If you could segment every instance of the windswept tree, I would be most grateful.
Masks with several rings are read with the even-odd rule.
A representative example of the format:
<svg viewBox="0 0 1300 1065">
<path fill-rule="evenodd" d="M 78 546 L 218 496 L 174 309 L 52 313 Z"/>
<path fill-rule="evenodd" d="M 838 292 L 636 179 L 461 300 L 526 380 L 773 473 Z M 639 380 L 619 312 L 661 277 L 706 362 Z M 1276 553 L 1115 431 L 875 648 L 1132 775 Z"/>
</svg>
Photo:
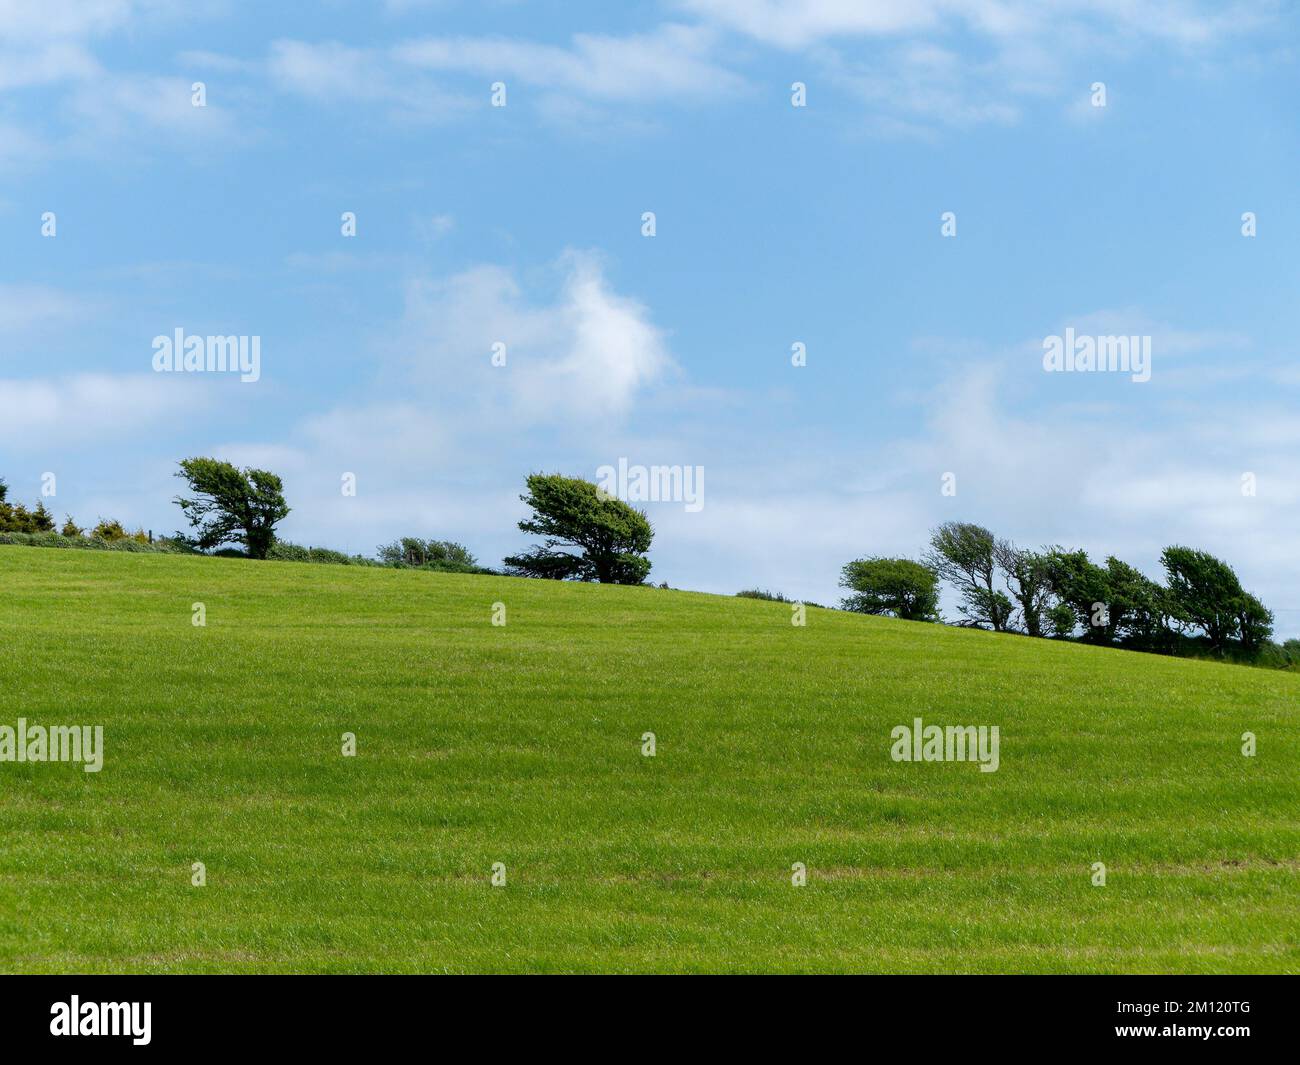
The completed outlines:
<svg viewBox="0 0 1300 1065">
<path fill-rule="evenodd" d="M 1171 626 L 1171 605 L 1168 591 L 1132 566 L 1110 555 L 1106 561 L 1106 576 L 1108 588 L 1109 638 L 1128 647 L 1153 651 L 1168 651 L 1174 638 Z"/>
<path fill-rule="evenodd" d="M 889 616 L 905 620 L 939 622 L 938 581 L 936 573 L 926 565 L 907 559 L 873 557 L 851 561 L 843 567 L 840 584 L 856 593 L 842 600 L 842 609 L 880 616 Z"/>
<path fill-rule="evenodd" d="M 1200 629 L 1214 651 L 1222 651 L 1231 639 L 1239 639 L 1246 649 L 1257 650 L 1272 634 L 1273 615 L 1254 597 L 1245 592 L 1230 565 L 1205 552 L 1180 546 L 1169 546 L 1162 554 L 1172 608 L 1178 618 Z"/>
<path fill-rule="evenodd" d="M 175 501 L 197 532 L 194 544 L 205 551 L 230 543 L 243 545 L 251 557 L 264 560 L 275 541 L 275 526 L 291 512 L 285 502 L 281 477 L 265 471 L 249 468 L 240 469 L 229 463 L 210 458 L 189 458 L 179 463 L 180 469 L 176 476 L 184 478 L 193 494 L 191 498 L 177 497 Z"/>
<path fill-rule="evenodd" d="M 1244 649 L 1252 654 L 1257 653 L 1273 634 L 1274 615 L 1253 595 L 1243 592 L 1238 601 L 1237 609 L 1238 623 L 1238 636 Z"/>
<path fill-rule="evenodd" d="M 1005 584 L 1019 612 L 1020 624 L 1028 635 L 1035 637 L 1043 636 L 1047 627 L 1047 614 L 1052 601 L 1047 559 L 1043 554 L 1017 547 L 1007 540 L 997 540 L 994 546 L 994 558 L 1004 575 Z"/>
<path fill-rule="evenodd" d="M 569 579 L 619 584 L 643 584 L 652 566 L 647 557 L 654 531 L 644 513 L 600 490 L 594 483 L 557 474 L 531 474 L 527 479 L 527 493 L 520 497 L 534 513 L 518 525 L 523 532 L 545 537 L 545 542 L 525 554 L 504 558 L 508 571 L 523 576 L 564 580 Z M 579 549 L 575 552 L 558 549 L 565 546 Z"/>
<path fill-rule="evenodd" d="M 1006 594 L 994 587 L 997 565 L 995 554 L 995 538 L 989 530 L 971 523 L 946 522 L 932 532 L 930 549 L 922 561 L 940 577 L 953 585 L 959 593 L 963 624 L 973 626 L 988 626 L 997 631 L 1005 631 L 1014 608 Z"/>
<path fill-rule="evenodd" d="M 1106 569 L 1091 562 L 1084 550 L 1068 551 L 1054 546 L 1044 555 L 1050 589 L 1060 602 L 1070 610 L 1076 622 L 1083 630 L 1085 641 L 1106 645 L 1113 641 L 1114 627 L 1111 615 L 1112 599 L 1109 575 Z M 1062 631 L 1061 617 L 1054 618 L 1053 628 L 1059 635 Z"/>
</svg>

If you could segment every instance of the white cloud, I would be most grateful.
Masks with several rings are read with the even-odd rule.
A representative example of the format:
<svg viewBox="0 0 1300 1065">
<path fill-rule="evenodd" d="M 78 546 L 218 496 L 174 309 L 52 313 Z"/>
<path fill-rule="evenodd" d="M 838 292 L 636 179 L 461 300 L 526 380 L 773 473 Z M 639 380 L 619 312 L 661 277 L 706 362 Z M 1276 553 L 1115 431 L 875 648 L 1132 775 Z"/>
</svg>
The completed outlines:
<svg viewBox="0 0 1300 1065">
<path fill-rule="evenodd" d="M 116 142 L 126 139 L 147 139 L 161 133 L 173 141 L 207 149 L 217 140 L 226 141 L 239 135 L 239 125 L 230 111 L 209 100 L 204 107 L 195 107 L 192 102 L 192 82 L 186 78 L 107 74 L 77 87 L 68 100 L 65 108 L 84 132 L 77 139 L 76 149 L 106 141 Z"/>
<path fill-rule="evenodd" d="M 624 36 L 575 34 L 569 48 L 501 38 L 431 38 L 407 43 L 393 50 L 396 57 L 413 66 L 432 70 L 471 73 L 505 81 L 515 80 L 551 91 L 571 91 L 587 97 L 610 100 L 632 100 L 726 94 L 742 88 L 744 79 L 712 61 L 716 35 L 703 28 L 666 24 L 649 33 Z"/>
<path fill-rule="evenodd" d="M 18 51 L 0 52 L 0 91 L 52 84 L 64 81 L 86 79 L 99 74 L 99 64 L 85 48 L 75 43 L 58 41 L 41 46 L 31 46 Z"/>
<path fill-rule="evenodd" d="M 0 438 L 8 445 L 22 445 L 47 451 L 60 446 L 87 440 L 118 439 L 155 432 L 161 424 L 190 416 L 205 405 L 205 392 L 189 382 L 149 375 L 114 375 L 82 373 L 60 378 L 16 379 L 0 380 Z"/>
<path fill-rule="evenodd" d="M 102 33 L 121 27 L 139 10 L 149 5 L 130 0 L 44 0 L 40 3 L 33 3 L 28 0 L 0 0 L 0 36 L 10 40 L 29 42 L 58 38 L 88 36 Z"/>
<path fill-rule="evenodd" d="M 663 335 L 643 305 L 610 289 L 598 257 L 590 253 L 569 251 L 557 265 L 564 279 L 556 301 L 548 305 L 527 303 L 513 274 L 497 266 L 477 267 L 445 280 L 413 282 L 408 288 L 406 316 L 400 346 L 415 379 L 430 387 L 478 396 L 510 418 L 532 423 L 607 420 L 625 413 L 639 392 L 675 368 Z M 506 345 L 507 366 L 495 367 L 489 363 L 493 344 L 498 342 Z"/>
<path fill-rule="evenodd" d="M 1098 56 L 1110 65 L 1117 56 L 1156 44 L 1204 51 L 1268 23 L 1272 9 L 1237 7 L 1223 9 L 1181 0 L 1136 5 L 1125 0 L 1065 0 L 1050 4 L 1020 0 L 680 0 L 679 7 L 700 17 L 705 25 L 745 35 L 773 48 L 804 53 L 815 75 L 862 99 L 870 108 L 867 125 L 879 134 L 931 136 L 934 127 L 1016 122 L 1026 101 L 1085 88 L 1095 76 L 1095 68 L 1085 81 L 1078 71 Z M 1085 113 L 1076 99 L 1069 116 L 1078 121 Z M 1072 42 L 1066 53 L 1058 45 L 1063 38 Z"/>
<path fill-rule="evenodd" d="M 775 46 L 796 49 L 836 37 L 893 36 L 923 32 L 948 32 L 965 29 L 985 37 L 1002 39 L 1060 33 L 1064 24 L 1104 25 L 1114 31 L 1137 34 L 1189 45 L 1202 44 L 1261 25 L 1270 12 L 1240 4 L 1224 7 L 1177 0 L 1138 5 L 1127 0 L 1059 0 L 1051 5 L 1029 0 L 680 0 L 679 6 L 715 24 L 733 29 Z"/>
<path fill-rule="evenodd" d="M 319 102 L 384 104 L 395 118 L 406 121 L 444 121 L 468 113 L 476 104 L 466 96 L 448 91 L 426 79 L 422 79 L 392 60 L 384 50 L 360 48 L 333 42 L 314 44 L 290 40 L 279 40 L 272 44 L 268 64 L 270 78 L 281 89 Z"/>
<path fill-rule="evenodd" d="M 940 5 L 926 0 L 683 0 L 681 7 L 713 22 L 782 48 L 799 49 L 827 37 L 894 34 L 931 28 L 938 22 Z"/>
<path fill-rule="evenodd" d="M 386 48 L 361 48 L 337 42 L 274 41 L 268 61 L 269 76 L 281 89 L 318 101 L 384 104 L 398 120 L 444 121 L 488 106 L 488 84 L 500 79 L 517 92 L 529 89 L 544 116 L 570 121 L 576 106 L 584 101 L 616 102 L 717 97 L 741 90 L 744 79 L 711 59 L 717 35 L 708 29 L 668 24 L 648 33 L 625 36 L 576 34 L 568 47 L 501 37 L 422 38 Z M 466 75 L 476 80 L 472 89 L 464 86 Z M 459 75 L 456 88 L 444 83 Z"/>
<path fill-rule="evenodd" d="M 81 316 L 96 305 L 94 301 L 48 286 L 29 284 L 0 284 L 0 332 L 17 333 L 48 322 L 67 321 Z"/>
</svg>

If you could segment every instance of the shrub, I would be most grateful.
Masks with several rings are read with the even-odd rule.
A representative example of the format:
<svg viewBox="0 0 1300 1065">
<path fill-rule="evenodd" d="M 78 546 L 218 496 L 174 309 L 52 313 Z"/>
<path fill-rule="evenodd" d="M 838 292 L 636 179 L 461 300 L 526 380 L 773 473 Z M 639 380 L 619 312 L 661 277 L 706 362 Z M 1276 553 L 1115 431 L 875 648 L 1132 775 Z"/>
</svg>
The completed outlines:
<svg viewBox="0 0 1300 1065">
<path fill-rule="evenodd" d="M 317 547 L 309 547 L 286 541 L 277 540 L 271 547 L 267 555 L 267 560 L 340 565 L 376 566 L 381 564 L 359 555 L 350 556 L 335 550 Z"/>
<path fill-rule="evenodd" d="M 38 502 L 35 508 L 30 510 L 21 504 L 10 504 L 0 494 L 0 531 L 31 534 L 54 531 L 54 520 L 42 502 Z"/>
<path fill-rule="evenodd" d="M 39 533 L 0 532 L 0 545 L 7 545 L 70 549 L 120 551 L 135 553 L 157 553 L 168 554 L 189 553 L 189 548 L 168 539 L 159 540 L 152 544 L 129 537 L 114 541 L 81 536 L 69 537 L 51 531 Z"/>
<path fill-rule="evenodd" d="M 309 561 L 309 551 L 306 547 L 287 541 L 277 540 L 271 547 L 267 556 L 268 560 L 305 562 Z"/>
<path fill-rule="evenodd" d="M 856 593 L 842 600 L 842 609 L 881 616 L 891 616 L 905 620 L 939 622 L 938 575 L 932 567 L 907 559 L 874 557 L 853 561 L 843 567 L 840 584 Z"/>
<path fill-rule="evenodd" d="M 756 589 L 747 589 L 736 593 L 736 597 L 784 603 L 790 603 L 791 601 L 780 593 L 754 588 Z"/>
<path fill-rule="evenodd" d="M 111 543 L 123 540 L 129 540 L 142 544 L 149 544 L 148 536 L 143 530 L 138 530 L 132 533 L 127 531 L 118 520 L 101 518 L 91 533 L 92 538 L 99 539 Z"/>
<path fill-rule="evenodd" d="M 412 537 L 403 537 L 392 543 L 380 546 L 376 551 L 381 562 L 389 565 L 416 568 L 426 568 L 457 567 L 471 572 L 477 568 L 477 561 L 467 548 L 458 543 L 450 541 L 428 540 Z"/>
</svg>

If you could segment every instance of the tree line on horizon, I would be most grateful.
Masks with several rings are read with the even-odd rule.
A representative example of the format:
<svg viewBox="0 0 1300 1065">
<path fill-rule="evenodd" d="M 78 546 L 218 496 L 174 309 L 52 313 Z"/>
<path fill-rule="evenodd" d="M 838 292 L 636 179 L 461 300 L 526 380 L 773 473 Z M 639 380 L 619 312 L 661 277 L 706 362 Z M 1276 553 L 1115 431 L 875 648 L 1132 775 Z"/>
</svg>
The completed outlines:
<svg viewBox="0 0 1300 1065">
<path fill-rule="evenodd" d="M 1244 590 L 1231 566 L 1209 553 L 1173 544 L 1160 555 L 1167 582 L 1160 584 L 1113 555 L 1095 564 L 1084 551 L 1051 546 L 1036 550 L 1021 548 L 974 523 L 949 521 L 932 530 L 928 548 L 919 560 L 878 556 L 862 557 L 843 566 L 839 583 L 851 593 L 839 604 L 843 610 L 914 621 L 945 623 L 940 607 L 940 584 L 945 581 L 959 597 L 956 625 L 1175 655 L 1208 655 L 1244 661 L 1278 658 L 1277 665 L 1300 663 L 1300 640 L 1272 643 L 1274 616 L 1256 597 Z M 554 474 L 530 473 L 522 499 L 532 512 L 517 527 L 543 541 L 525 552 L 505 558 L 502 572 L 485 567 L 459 542 L 405 537 L 379 547 L 375 559 L 289 543 L 276 537 L 276 527 L 290 512 L 279 475 L 210 458 L 182 459 L 176 476 L 185 481 L 190 493 L 175 498 L 191 529 L 159 540 L 161 549 L 278 560 L 368 565 L 644 586 L 652 566 L 647 556 L 655 531 L 645 514 L 585 479 Z M 7 484 L 0 478 L 0 535 L 54 536 L 55 521 L 42 502 L 30 509 L 7 500 Z M 103 519 L 88 533 L 68 517 L 59 536 L 125 547 L 154 542 L 142 531 L 128 533 L 118 521 Z M 788 601 L 778 594 L 752 590 L 741 596 Z"/>
<path fill-rule="evenodd" d="M 924 622 L 944 622 L 940 609 L 940 582 L 946 582 L 958 595 L 957 625 L 1174 655 L 1203 654 L 1254 661 L 1272 647 L 1274 615 L 1253 595 L 1245 591 L 1231 566 L 1209 553 L 1179 545 L 1166 546 L 1160 557 L 1166 580 L 1163 585 L 1112 555 L 1099 565 L 1084 551 L 1051 546 L 1036 550 L 1021 548 L 975 523 L 949 521 L 932 530 L 928 548 L 920 560 L 876 556 L 850 561 L 842 569 L 840 584 L 851 592 L 840 604 L 846 610 Z"/>
</svg>

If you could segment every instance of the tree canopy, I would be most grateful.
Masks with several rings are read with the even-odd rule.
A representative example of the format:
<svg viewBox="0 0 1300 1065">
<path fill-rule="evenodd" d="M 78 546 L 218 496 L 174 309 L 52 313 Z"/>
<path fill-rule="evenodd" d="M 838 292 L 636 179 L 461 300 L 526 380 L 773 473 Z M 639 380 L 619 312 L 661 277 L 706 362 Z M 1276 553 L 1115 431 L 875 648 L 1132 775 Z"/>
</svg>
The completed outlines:
<svg viewBox="0 0 1300 1065">
<path fill-rule="evenodd" d="M 939 621 L 938 576 L 930 567 L 908 559 L 874 557 L 851 561 L 843 567 L 840 586 L 852 589 L 855 594 L 842 600 L 842 607 L 847 610 L 881 616 L 889 616 L 907 620 L 934 622 Z"/>
<path fill-rule="evenodd" d="M 198 534 L 193 543 L 206 551 L 227 543 L 242 544 L 252 558 L 265 559 L 275 540 L 275 526 L 291 512 L 285 502 L 281 478 L 267 471 L 250 468 L 240 469 L 229 463 L 211 458 L 194 457 L 180 461 L 177 476 L 185 479 L 194 495 L 190 498 L 178 497 L 174 499 Z"/>
<path fill-rule="evenodd" d="M 554 579 L 571 579 L 619 584 L 643 584 L 652 566 L 647 557 L 654 531 L 644 513 L 600 490 L 593 482 L 555 474 L 531 474 L 527 479 L 527 493 L 519 497 L 534 511 L 531 517 L 518 523 L 522 532 L 545 537 L 545 541 L 528 552 L 503 559 L 509 571 L 518 575 Z M 563 547 L 578 548 L 578 552 L 559 550 Z"/>
</svg>

